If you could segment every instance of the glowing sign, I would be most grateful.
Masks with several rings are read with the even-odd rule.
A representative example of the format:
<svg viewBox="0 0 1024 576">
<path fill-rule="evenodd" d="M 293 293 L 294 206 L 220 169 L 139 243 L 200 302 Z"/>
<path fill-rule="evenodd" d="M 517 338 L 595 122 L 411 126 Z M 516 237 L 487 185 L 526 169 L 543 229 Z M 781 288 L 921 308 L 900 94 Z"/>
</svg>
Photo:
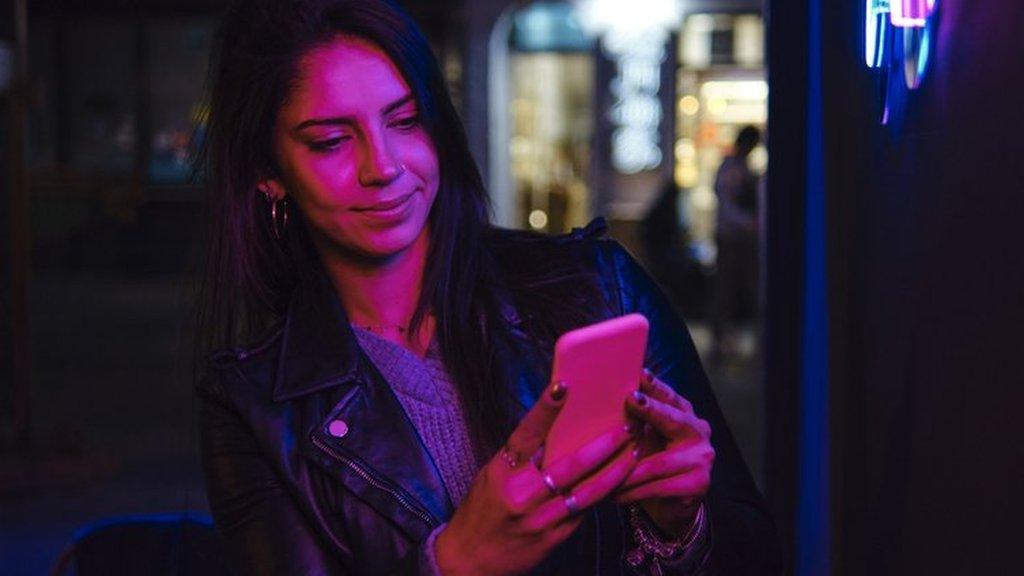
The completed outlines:
<svg viewBox="0 0 1024 576">
<path fill-rule="evenodd" d="M 866 0 L 865 31 L 865 57 L 867 65 L 872 68 L 880 68 L 885 60 L 886 44 L 888 25 L 889 0 Z"/>
<path fill-rule="evenodd" d="M 663 44 L 645 43 L 615 54 L 617 76 L 611 83 L 610 90 L 616 99 L 608 112 L 608 117 L 616 126 L 612 138 L 612 162 L 618 171 L 629 174 L 656 168 L 662 161 L 659 126 L 663 118 L 663 112 L 659 94 L 661 86 L 661 65 L 665 57 Z"/>
<path fill-rule="evenodd" d="M 915 27 L 905 29 L 903 38 L 904 42 L 903 52 L 904 56 L 903 62 L 904 70 L 904 77 L 907 87 L 911 89 L 917 89 L 921 84 L 926 74 L 931 58 L 933 31 L 931 25 L 919 28 Z"/>
<path fill-rule="evenodd" d="M 599 36 L 605 53 L 615 62 L 616 76 L 611 82 L 610 91 L 616 99 L 608 112 L 608 118 L 616 126 L 612 138 L 612 164 L 618 171 L 629 174 L 657 168 L 663 160 L 660 125 L 664 115 L 659 94 L 661 87 L 661 66 L 666 57 L 665 46 L 672 32 L 680 23 L 683 15 L 681 2 L 677 0 L 577 0 L 576 5 L 581 25 L 584 31 L 593 36 Z"/>
<path fill-rule="evenodd" d="M 904 28 L 911 27 L 922 28 L 926 26 L 929 18 L 935 9 L 936 0 L 891 0 L 891 21 L 894 26 Z"/>
<path fill-rule="evenodd" d="M 906 87 L 913 90 L 920 86 L 926 74 L 930 62 L 937 15 L 937 0 L 865 0 L 865 61 L 869 67 L 892 73 L 884 77 L 897 76 L 901 67 Z M 890 90 L 886 89 L 885 94 L 883 124 L 888 122 Z M 896 42 L 895 50 L 889 46 Z"/>
</svg>

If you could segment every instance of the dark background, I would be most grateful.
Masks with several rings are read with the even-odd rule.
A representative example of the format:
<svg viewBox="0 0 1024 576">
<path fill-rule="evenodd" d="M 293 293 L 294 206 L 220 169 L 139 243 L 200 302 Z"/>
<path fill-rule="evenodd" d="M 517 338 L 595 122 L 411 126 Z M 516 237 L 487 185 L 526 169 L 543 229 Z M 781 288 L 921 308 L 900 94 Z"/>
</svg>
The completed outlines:
<svg viewBox="0 0 1024 576">
<path fill-rule="evenodd" d="M 1024 213 L 1024 111 L 1023 47 L 1017 39 L 1024 22 L 1024 6 L 1015 2 L 942 0 L 932 71 L 918 92 L 894 89 L 895 104 L 889 126 L 880 125 L 883 80 L 863 66 L 862 4 L 807 0 L 770 2 L 772 191 L 770 217 L 768 396 L 772 458 L 767 479 L 788 531 L 796 565 L 811 573 L 872 574 L 976 574 L 1016 572 L 1024 459 L 1022 418 L 1024 287 L 1021 220 Z M 826 279 L 828 331 L 810 336 L 826 341 L 827 380 L 794 387 L 801 365 L 800 322 L 794 314 L 807 299 L 802 278 L 822 273 Z M 800 419 L 801 394 L 827 390 L 825 455 L 792 448 L 809 422 Z M 815 176 L 824 180 L 825 255 L 823 271 L 802 265 L 809 249 L 804 221 Z M 816 493 L 806 478 L 825 488 L 821 509 L 801 508 L 799 502 Z M 813 526 L 824 515 L 825 536 L 798 528 Z M 816 58 L 805 49 L 816 36 L 822 41 Z M 821 120 L 807 120 L 814 107 L 821 107 Z M 821 137 L 821 149 L 812 146 L 814 133 Z M 815 466 L 819 474 L 799 474 Z M 821 561 L 822 545 L 831 552 Z"/>
<path fill-rule="evenodd" d="M 943 0 L 932 72 L 917 92 L 894 89 L 895 105 L 889 125 L 882 127 L 880 95 L 888 82 L 863 66 L 862 3 L 825 0 L 768 1 L 771 103 L 768 289 L 765 365 L 767 445 L 764 479 L 796 572 L 803 574 L 996 574 L 1016 572 L 1024 463 L 1022 421 L 1024 282 L 1021 221 L 1024 208 L 1024 44 L 1024 5 L 1001 0 Z M 3 116 L 0 240 L 0 391 L 1 440 L 0 573 L 43 574 L 75 530 L 105 513 L 206 511 L 194 450 L 186 276 L 196 208 L 188 184 L 162 185 L 130 216 L 118 210 L 137 193 L 151 166 L 105 149 L 51 147 L 61 168 L 31 175 L 39 191 L 31 203 L 32 267 L 30 307 L 20 311 L 12 286 L 9 139 L 15 125 Z M 29 13 L 58 38 L 71 38 L 82 15 L 134 16 L 150 27 L 156 18 L 206 18 L 220 7 L 217 2 L 83 2 L 33 1 Z M 470 79 L 485 57 L 477 24 L 462 33 L 467 11 L 448 1 L 412 6 L 440 51 L 463 49 Z M 21 345 L 30 350 L 33 375 L 30 448 L 15 452 L 12 422 L 14 356 Z M 77 106 L 134 106 L 139 95 L 126 85 L 115 103 L 75 101 L 74 86 L 47 84 L 46 91 L 26 95 L 37 109 L 67 99 Z M 127 53 L 114 55 L 105 70 L 82 70 L 82 81 L 109 82 L 104 75 L 118 65 L 129 74 L 149 74 Z M 471 133 L 481 133 L 479 93 L 465 91 Z M 13 338 L 19 311 L 33 318 L 28 342 Z M 74 55 L 33 50 L 34 57 L 55 58 L 54 66 L 75 67 Z M 11 0 L 1 2 L 0 34 L 11 39 Z M 61 143 L 61 130 L 75 130 L 77 116 L 55 124 L 51 136 Z M 118 168 L 78 178 L 89 161 Z M 499 2 L 474 5 L 469 15 L 499 12 Z M 138 116 L 128 132 L 145 133 L 152 121 Z M 112 190 L 96 204 L 93 189 Z"/>
</svg>

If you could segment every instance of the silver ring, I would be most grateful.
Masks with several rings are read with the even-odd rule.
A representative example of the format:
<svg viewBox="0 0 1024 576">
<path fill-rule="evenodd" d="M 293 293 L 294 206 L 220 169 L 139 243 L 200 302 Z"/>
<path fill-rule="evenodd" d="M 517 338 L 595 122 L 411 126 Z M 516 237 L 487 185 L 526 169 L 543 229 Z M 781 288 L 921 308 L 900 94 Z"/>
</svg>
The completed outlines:
<svg viewBox="0 0 1024 576">
<path fill-rule="evenodd" d="M 575 515 L 580 512 L 580 508 L 575 496 L 575 495 L 570 492 L 563 500 L 564 504 L 570 515 Z"/>
<path fill-rule="evenodd" d="M 543 482 L 549 491 L 552 496 L 557 496 L 560 491 L 557 487 L 551 475 L 547 472 L 542 472 L 542 478 Z"/>
</svg>

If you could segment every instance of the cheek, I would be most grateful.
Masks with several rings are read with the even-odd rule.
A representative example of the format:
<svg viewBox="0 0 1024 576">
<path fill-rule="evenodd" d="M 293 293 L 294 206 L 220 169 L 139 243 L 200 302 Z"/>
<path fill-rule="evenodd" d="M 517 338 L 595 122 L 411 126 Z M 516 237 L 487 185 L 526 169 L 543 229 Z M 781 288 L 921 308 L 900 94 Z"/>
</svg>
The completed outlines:
<svg viewBox="0 0 1024 576">
<path fill-rule="evenodd" d="M 354 170 L 344 162 L 335 157 L 310 155 L 299 159 L 291 165 L 291 180 L 294 184 L 290 191 L 300 203 L 309 209 L 326 208 L 351 201 L 357 192 L 356 176 Z"/>
<path fill-rule="evenodd" d="M 310 169 L 310 184 L 313 189 L 318 191 L 320 196 L 328 196 L 336 199 L 345 199 L 352 195 L 357 184 L 354 171 L 347 164 L 336 159 L 332 160 L 325 159 L 311 164 Z"/>
<path fill-rule="evenodd" d="M 415 165 L 416 169 L 420 176 L 431 188 L 433 193 L 435 193 L 440 179 L 440 162 L 435 149 L 431 141 L 427 135 L 423 133 L 414 149 L 414 153 L 408 163 Z"/>
</svg>

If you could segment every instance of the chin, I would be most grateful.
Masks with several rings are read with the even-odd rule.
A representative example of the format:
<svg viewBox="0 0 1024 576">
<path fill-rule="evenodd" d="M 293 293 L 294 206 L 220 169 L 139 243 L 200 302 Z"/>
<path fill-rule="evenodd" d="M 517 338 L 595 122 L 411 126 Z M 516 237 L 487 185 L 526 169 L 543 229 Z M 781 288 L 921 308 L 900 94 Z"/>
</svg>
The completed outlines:
<svg viewBox="0 0 1024 576">
<path fill-rule="evenodd" d="M 412 226 L 408 224 L 385 230 L 363 230 L 357 238 L 349 238 L 342 242 L 337 242 L 348 252 L 354 253 L 363 257 L 376 260 L 387 259 L 405 252 L 412 248 L 423 230 L 423 226 Z"/>
<path fill-rule="evenodd" d="M 394 242 L 375 242 L 361 245 L 357 247 L 354 251 L 369 259 L 378 260 L 385 260 L 400 254 L 411 248 L 412 243 Z"/>
</svg>

